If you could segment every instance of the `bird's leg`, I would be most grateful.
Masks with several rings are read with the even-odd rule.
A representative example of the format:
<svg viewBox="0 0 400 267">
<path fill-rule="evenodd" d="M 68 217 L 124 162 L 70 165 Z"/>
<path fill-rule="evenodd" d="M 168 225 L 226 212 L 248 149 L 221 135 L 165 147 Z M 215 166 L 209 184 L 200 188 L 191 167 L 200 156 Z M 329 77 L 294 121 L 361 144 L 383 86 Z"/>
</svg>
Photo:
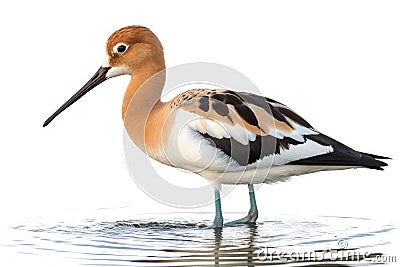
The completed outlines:
<svg viewBox="0 0 400 267">
<path fill-rule="evenodd" d="M 230 222 L 226 223 L 228 224 L 232 224 L 249 223 L 253 223 L 257 220 L 258 216 L 258 211 L 255 197 L 254 190 L 254 186 L 251 184 L 249 184 L 248 187 L 249 191 L 250 203 L 250 209 L 247 215 L 243 218 Z"/>
<path fill-rule="evenodd" d="M 248 187 L 250 200 L 250 204 L 251 206 L 247 216 L 250 219 L 246 222 L 254 223 L 257 219 L 258 217 L 258 209 L 257 207 L 253 184 L 249 184 Z"/>
<path fill-rule="evenodd" d="M 215 189 L 214 193 L 215 197 L 215 209 L 216 207 L 215 218 L 213 224 L 213 228 L 221 228 L 223 225 L 223 218 L 221 206 L 220 193 L 219 189 Z"/>
</svg>

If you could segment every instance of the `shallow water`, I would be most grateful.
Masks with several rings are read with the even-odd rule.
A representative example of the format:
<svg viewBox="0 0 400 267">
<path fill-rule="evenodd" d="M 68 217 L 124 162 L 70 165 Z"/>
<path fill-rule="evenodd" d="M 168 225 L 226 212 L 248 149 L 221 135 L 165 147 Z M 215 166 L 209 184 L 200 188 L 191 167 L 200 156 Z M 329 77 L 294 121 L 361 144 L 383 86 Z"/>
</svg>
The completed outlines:
<svg viewBox="0 0 400 267">
<path fill-rule="evenodd" d="M 212 218 L 213 214 L 207 213 L 175 213 L 173 214 L 144 214 L 137 220 L 109 221 L 86 220 L 79 223 L 58 222 L 53 224 L 36 223 L 10 226 L 10 231 L 14 232 L 14 237 L 6 246 L 23 257 L 40 258 L 53 257 L 60 262 L 67 261 L 73 265 L 116 266 L 255 266 L 275 264 L 286 264 L 304 266 L 317 265 L 323 263 L 333 263 L 344 266 L 364 266 L 382 260 L 381 255 L 386 254 L 391 245 L 391 237 L 396 229 L 392 225 L 380 224 L 375 221 L 363 218 L 337 217 L 323 217 L 303 218 L 287 215 L 268 220 L 260 218 L 256 225 L 234 225 L 219 230 L 208 228 L 212 221 L 204 221 L 204 218 Z M 238 214 L 226 214 L 226 221 L 237 218 Z"/>
</svg>

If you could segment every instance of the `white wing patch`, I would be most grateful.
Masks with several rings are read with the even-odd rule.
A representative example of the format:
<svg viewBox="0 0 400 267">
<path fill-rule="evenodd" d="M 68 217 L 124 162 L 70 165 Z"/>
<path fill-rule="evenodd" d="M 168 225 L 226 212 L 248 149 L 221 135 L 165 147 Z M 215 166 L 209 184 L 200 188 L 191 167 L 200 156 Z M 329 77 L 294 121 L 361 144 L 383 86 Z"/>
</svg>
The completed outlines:
<svg viewBox="0 0 400 267">
<path fill-rule="evenodd" d="M 268 156 L 269 157 L 273 157 L 273 165 L 284 165 L 290 162 L 300 160 L 306 158 L 312 157 L 333 152 L 333 148 L 330 146 L 324 146 L 316 142 L 308 139 L 305 143 L 297 145 L 289 145 L 289 149 L 285 150 L 281 150 L 281 153 Z"/>
<path fill-rule="evenodd" d="M 289 133 L 275 129 L 270 129 L 270 134 L 275 137 L 279 139 L 284 139 L 282 138 L 288 137 L 300 142 L 305 142 L 304 135 L 314 135 L 319 134 L 319 133 L 311 129 L 292 122 L 292 126 L 293 125 L 295 130 L 293 132 Z"/>
<path fill-rule="evenodd" d="M 307 158 L 325 154 L 333 152 L 333 148 L 330 146 L 324 146 L 314 141 L 310 140 L 306 140 L 306 142 L 302 144 L 294 145 L 289 145 L 289 149 L 281 150 L 281 154 L 274 154 L 266 156 L 249 165 L 245 166 L 246 169 L 261 168 L 268 168 L 272 166 L 280 166 L 285 165 L 293 161 L 299 160 Z"/>
<path fill-rule="evenodd" d="M 211 136 L 219 139 L 226 138 L 233 138 L 240 143 L 244 145 L 248 145 L 250 141 L 254 141 L 256 138 L 256 134 L 237 124 L 235 125 L 231 125 L 224 122 L 214 120 L 207 118 L 202 117 L 193 113 L 189 113 L 193 116 L 188 124 L 192 129 L 197 131 L 203 134 L 207 134 Z M 190 112 L 182 111 L 188 113 Z"/>
</svg>

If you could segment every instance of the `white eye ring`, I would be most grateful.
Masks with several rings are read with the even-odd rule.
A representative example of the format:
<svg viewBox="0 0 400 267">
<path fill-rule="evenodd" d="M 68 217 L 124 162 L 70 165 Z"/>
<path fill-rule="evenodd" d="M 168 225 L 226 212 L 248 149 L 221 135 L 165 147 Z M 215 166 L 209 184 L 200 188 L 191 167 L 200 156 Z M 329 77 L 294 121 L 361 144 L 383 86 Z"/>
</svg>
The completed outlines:
<svg viewBox="0 0 400 267">
<path fill-rule="evenodd" d="M 124 43 L 119 43 L 117 44 L 113 47 L 113 51 L 114 53 L 123 54 L 128 50 L 129 47 L 130 46 Z"/>
</svg>

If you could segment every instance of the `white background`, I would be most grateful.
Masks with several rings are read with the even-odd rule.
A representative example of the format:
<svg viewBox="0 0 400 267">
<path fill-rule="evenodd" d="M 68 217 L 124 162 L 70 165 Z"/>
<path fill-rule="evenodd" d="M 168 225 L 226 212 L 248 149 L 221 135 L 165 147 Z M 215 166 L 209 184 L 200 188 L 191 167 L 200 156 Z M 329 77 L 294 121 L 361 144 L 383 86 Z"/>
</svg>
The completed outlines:
<svg viewBox="0 0 400 267">
<path fill-rule="evenodd" d="M 282 102 L 296 110 L 320 131 L 358 150 L 393 157 L 384 172 L 362 169 L 313 174 L 295 178 L 289 182 L 263 187 L 256 193 L 261 218 L 273 218 L 274 214 L 298 214 L 367 217 L 393 224 L 397 220 L 399 196 L 399 135 L 398 119 L 400 78 L 400 5 L 395 1 L 284 1 L 248 3 L 205 1 L 198 2 L 152 1 L 24 1 L 9 1 L 0 8 L 1 40 L 0 44 L 1 92 L 0 102 L 1 132 L 0 202 L 3 222 L 11 224 L 37 217 L 47 220 L 99 218 L 106 215 L 108 208 L 125 207 L 115 219 L 134 219 L 136 214 L 147 212 L 175 212 L 179 210 L 157 202 L 142 192 L 132 180 L 126 167 L 123 154 L 121 109 L 122 99 L 129 77 L 114 78 L 102 84 L 61 115 L 48 127 L 42 129 L 42 123 L 50 115 L 88 80 L 102 63 L 106 40 L 110 34 L 121 27 L 136 24 L 150 27 L 164 45 L 167 66 L 200 61 L 224 64 L 239 71 L 250 78 L 264 95 Z M 223 199 L 223 211 L 247 211 L 248 203 L 246 187 Z M 215 210 L 212 205 L 188 212 Z M 183 175 L 171 169 L 170 175 Z"/>
</svg>

